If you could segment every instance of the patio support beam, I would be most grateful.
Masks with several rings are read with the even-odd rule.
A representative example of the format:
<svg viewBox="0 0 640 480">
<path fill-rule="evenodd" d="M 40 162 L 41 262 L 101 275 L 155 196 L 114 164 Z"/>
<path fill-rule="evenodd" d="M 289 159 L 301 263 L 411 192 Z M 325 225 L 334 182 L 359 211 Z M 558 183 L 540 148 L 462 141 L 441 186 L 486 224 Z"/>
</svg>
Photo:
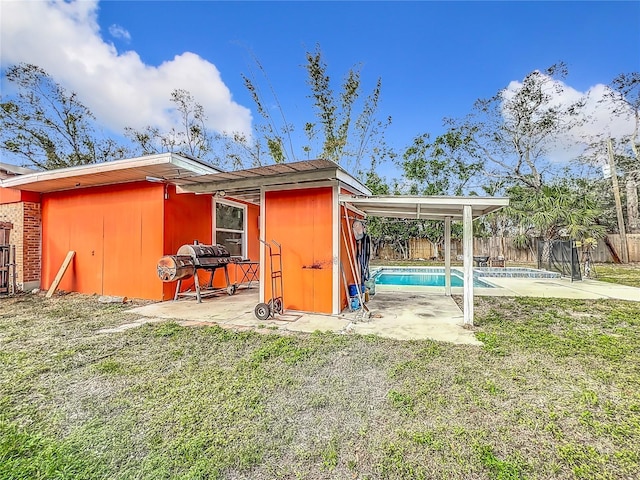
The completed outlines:
<svg viewBox="0 0 640 480">
<path fill-rule="evenodd" d="M 471 205 L 463 205 L 463 257 L 464 279 L 463 313 L 464 325 L 473 326 L 473 321 L 474 294 L 473 287 L 473 240 L 472 217 L 472 209 Z"/>
<path fill-rule="evenodd" d="M 444 246 L 445 268 L 445 296 L 451 296 L 451 217 L 447 216 L 444 222 Z"/>
<path fill-rule="evenodd" d="M 259 302 L 265 303 L 265 285 L 267 280 L 265 264 L 266 256 L 266 247 L 260 242 L 258 242 L 260 250 L 259 280 Z M 262 238 L 266 240 L 265 230 L 266 226 L 266 193 L 264 187 L 260 187 L 260 204 L 259 227 L 259 238 Z"/>
</svg>

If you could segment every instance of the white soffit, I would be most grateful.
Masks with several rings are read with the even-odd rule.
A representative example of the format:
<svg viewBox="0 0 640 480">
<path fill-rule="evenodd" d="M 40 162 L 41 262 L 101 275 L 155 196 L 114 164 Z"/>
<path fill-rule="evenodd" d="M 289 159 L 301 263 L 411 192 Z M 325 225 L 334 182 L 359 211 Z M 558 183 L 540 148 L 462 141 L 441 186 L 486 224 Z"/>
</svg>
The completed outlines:
<svg viewBox="0 0 640 480">
<path fill-rule="evenodd" d="M 16 188 L 22 190 L 42 193 L 95 186 L 118 184 L 147 180 L 147 176 L 156 181 L 179 184 L 196 175 L 219 174 L 219 170 L 201 161 L 170 153 L 164 153 L 135 158 L 38 172 L 13 177 L 1 181 L 0 186 L 7 188 Z"/>
<path fill-rule="evenodd" d="M 370 196 L 340 195 L 340 202 L 351 204 L 369 216 L 380 217 L 441 220 L 446 217 L 450 217 L 455 220 L 461 220 L 463 207 L 468 204 L 472 209 L 472 217 L 477 218 L 509 205 L 509 199 L 504 197 L 483 197 L 471 196 L 467 197 L 453 196 L 411 196 L 407 195 L 385 196 Z"/>
</svg>

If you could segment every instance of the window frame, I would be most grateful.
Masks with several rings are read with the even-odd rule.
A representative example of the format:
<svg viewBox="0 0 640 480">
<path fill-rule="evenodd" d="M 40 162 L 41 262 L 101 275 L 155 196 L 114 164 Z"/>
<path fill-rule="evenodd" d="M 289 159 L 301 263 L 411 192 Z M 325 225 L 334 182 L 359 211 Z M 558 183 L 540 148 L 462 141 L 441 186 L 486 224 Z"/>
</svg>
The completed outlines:
<svg viewBox="0 0 640 480">
<path fill-rule="evenodd" d="M 212 232 L 213 244 L 218 244 L 217 237 L 217 232 L 241 233 L 242 237 L 241 252 L 240 256 L 243 258 L 247 258 L 247 228 L 248 224 L 247 213 L 247 205 L 242 203 L 230 200 L 217 198 L 213 198 L 212 215 Z M 241 209 L 243 217 L 243 225 L 241 230 L 222 228 L 218 228 L 217 223 L 217 205 L 219 204 L 225 205 Z"/>
</svg>

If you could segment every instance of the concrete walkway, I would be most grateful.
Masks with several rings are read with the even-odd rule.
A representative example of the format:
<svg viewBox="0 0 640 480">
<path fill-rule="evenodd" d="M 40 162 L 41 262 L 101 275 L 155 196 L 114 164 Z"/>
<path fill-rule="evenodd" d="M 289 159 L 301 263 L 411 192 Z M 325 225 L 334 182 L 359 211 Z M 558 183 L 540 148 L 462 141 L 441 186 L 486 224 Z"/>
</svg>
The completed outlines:
<svg viewBox="0 0 640 480">
<path fill-rule="evenodd" d="M 474 288 L 474 296 L 523 296 L 545 298 L 600 299 L 613 299 L 633 301 L 640 301 L 640 288 L 587 279 L 573 282 L 567 278 L 516 278 L 494 277 L 482 277 L 483 281 L 492 284 L 496 288 Z M 386 286 L 375 286 L 380 291 L 427 293 L 444 295 L 444 287 L 400 286 Z M 453 295 L 462 295 L 464 290 L 460 287 L 455 287 L 451 289 Z"/>
<path fill-rule="evenodd" d="M 501 288 L 491 289 L 478 289 L 477 294 L 484 295 L 528 296 L 533 297 L 587 299 L 614 299 L 634 301 L 640 301 L 640 288 L 633 287 L 587 279 L 573 282 L 567 278 L 543 279 L 499 278 L 482 278 Z"/>
</svg>

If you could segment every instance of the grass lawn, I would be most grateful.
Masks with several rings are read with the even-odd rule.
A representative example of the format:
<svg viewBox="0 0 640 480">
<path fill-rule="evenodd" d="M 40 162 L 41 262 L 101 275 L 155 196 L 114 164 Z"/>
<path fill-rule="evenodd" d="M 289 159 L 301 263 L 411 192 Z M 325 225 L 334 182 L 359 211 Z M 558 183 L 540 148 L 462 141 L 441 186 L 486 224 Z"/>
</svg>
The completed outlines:
<svg viewBox="0 0 640 480">
<path fill-rule="evenodd" d="M 640 287 L 640 264 L 636 263 L 622 265 L 620 264 L 597 264 L 595 267 L 595 278 L 601 281 L 631 286 L 636 287 Z"/>
<path fill-rule="evenodd" d="M 79 479 L 247 478 L 360 479 L 460 478 L 467 479 L 635 478 L 640 467 L 640 303 L 517 298 L 476 298 L 477 335 L 486 346 L 458 346 L 428 341 L 403 342 L 372 337 L 322 333 L 288 336 L 229 331 L 217 327 L 183 328 L 171 322 L 148 325 L 116 334 L 96 334 L 97 329 L 134 320 L 124 305 L 100 305 L 95 297 L 72 294 L 47 300 L 34 294 L 0 299 L 0 479 L 72 478 Z"/>
</svg>

